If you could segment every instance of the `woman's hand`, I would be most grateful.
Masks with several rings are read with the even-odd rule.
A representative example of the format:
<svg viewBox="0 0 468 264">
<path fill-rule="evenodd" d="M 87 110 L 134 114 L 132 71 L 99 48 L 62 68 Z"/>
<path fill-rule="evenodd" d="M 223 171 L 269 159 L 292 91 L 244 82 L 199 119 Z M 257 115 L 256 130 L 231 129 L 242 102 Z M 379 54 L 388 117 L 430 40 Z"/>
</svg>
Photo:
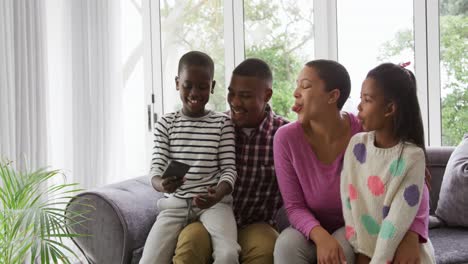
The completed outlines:
<svg viewBox="0 0 468 264">
<path fill-rule="evenodd" d="M 343 250 L 337 240 L 332 236 L 324 229 L 320 225 L 312 229 L 309 235 L 311 239 L 315 242 L 317 249 L 317 264 L 339 264 L 346 263 L 346 259 Z"/>
<path fill-rule="evenodd" d="M 400 243 L 396 251 L 395 256 L 392 263 L 397 264 L 417 264 L 421 263 L 420 254 L 419 235 L 412 231 L 408 231 Z"/>
<path fill-rule="evenodd" d="M 371 260 L 370 258 L 365 255 L 361 254 L 357 253 L 359 254 L 356 254 L 356 259 L 355 263 L 358 264 L 369 264 Z"/>
</svg>

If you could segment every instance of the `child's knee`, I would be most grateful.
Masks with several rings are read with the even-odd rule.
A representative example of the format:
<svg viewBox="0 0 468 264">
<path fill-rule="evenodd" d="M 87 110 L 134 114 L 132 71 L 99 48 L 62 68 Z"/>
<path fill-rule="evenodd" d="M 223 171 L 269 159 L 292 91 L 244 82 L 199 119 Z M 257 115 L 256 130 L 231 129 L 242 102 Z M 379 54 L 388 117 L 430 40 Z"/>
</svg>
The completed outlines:
<svg viewBox="0 0 468 264">
<path fill-rule="evenodd" d="M 199 263 L 201 264 L 210 263 L 211 259 L 211 254 L 212 250 L 211 245 L 211 240 L 209 234 L 201 223 L 197 221 L 187 226 L 183 229 L 179 235 L 174 257 L 173 262 L 174 264 L 179 263 Z"/>
<path fill-rule="evenodd" d="M 180 246 L 197 248 L 208 248 L 211 252 L 211 242 L 210 235 L 201 222 L 197 221 L 188 225 L 183 229 L 179 235 L 178 240 L 177 247 L 179 248 Z"/>
<path fill-rule="evenodd" d="M 269 225 L 265 223 L 255 223 L 257 224 L 252 224 L 245 227 L 239 231 L 238 241 L 242 249 L 240 255 L 241 253 L 241 262 L 244 263 L 273 263 L 273 252 L 278 234 L 274 228 Z"/>
<path fill-rule="evenodd" d="M 215 262 L 220 263 L 238 263 L 239 254 L 237 248 L 233 247 L 226 247 L 216 252 L 214 258 L 215 258 Z"/>
</svg>

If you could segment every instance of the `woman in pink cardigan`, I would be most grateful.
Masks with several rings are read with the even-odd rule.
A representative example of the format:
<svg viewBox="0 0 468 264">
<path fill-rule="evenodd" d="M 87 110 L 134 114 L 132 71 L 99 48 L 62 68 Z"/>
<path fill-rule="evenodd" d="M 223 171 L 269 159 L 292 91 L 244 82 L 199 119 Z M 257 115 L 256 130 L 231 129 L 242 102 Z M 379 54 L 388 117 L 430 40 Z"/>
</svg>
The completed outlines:
<svg viewBox="0 0 468 264">
<path fill-rule="evenodd" d="M 351 136 L 362 131 L 359 121 L 353 114 L 340 111 L 350 94 L 350 81 L 349 74 L 343 66 L 335 61 L 323 60 L 316 60 L 307 63 L 298 76 L 297 87 L 294 92 L 295 102 L 293 109 L 298 114 L 298 120 L 280 128 L 274 137 L 274 158 L 277 177 L 284 204 L 291 226 L 281 233 L 275 244 L 274 263 L 355 263 L 354 252 L 345 238 L 340 192 L 340 175 L 343 163 L 343 156 Z M 429 197 L 427 187 L 425 187 L 422 201 L 416 217 L 397 250 L 394 263 L 419 263 L 419 243 L 425 241 L 428 236 Z M 356 263 L 366 263 L 357 258 Z"/>
</svg>

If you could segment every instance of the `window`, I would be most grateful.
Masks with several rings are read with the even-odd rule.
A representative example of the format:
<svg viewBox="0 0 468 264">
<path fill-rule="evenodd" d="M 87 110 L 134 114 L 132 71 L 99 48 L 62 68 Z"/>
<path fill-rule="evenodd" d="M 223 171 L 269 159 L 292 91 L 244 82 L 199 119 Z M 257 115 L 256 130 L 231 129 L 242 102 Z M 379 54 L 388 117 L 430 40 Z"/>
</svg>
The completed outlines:
<svg viewBox="0 0 468 264">
<path fill-rule="evenodd" d="M 336 59 L 347 68 L 351 76 L 352 88 L 350 98 L 344 107 L 344 111 L 357 112 L 361 85 L 368 71 L 383 62 L 412 62 L 408 68 L 415 73 L 418 84 L 418 92 L 425 130 L 426 142 L 430 145 L 456 145 L 467 128 L 467 116 L 466 68 L 466 23 L 466 0 L 416 1 L 398 0 L 390 2 L 366 0 L 356 1 L 335 0 L 325 1 L 260 0 L 226 1 L 216 0 L 200 1 L 169 0 L 165 1 L 150 1 L 151 5 L 157 5 L 157 9 L 152 8 L 153 34 L 152 54 L 153 62 L 153 88 L 156 93 L 156 113 L 169 112 L 181 108 L 174 82 L 178 60 L 183 53 L 193 49 L 207 52 L 215 61 L 217 86 L 209 108 L 221 111 L 226 110 L 225 91 L 232 69 L 246 57 L 258 57 L 268 62 L 274 74 L 274 93 L 271 103 L 275 112 L 295 121 L 295 115 L 290 112 L 296 76 L 305 62 L 318 58 Z"/>
<path fill-rule="evenodd" d="M 454 0 L 441 0 L 439 2 L 440 66 L 441 93 L 442 145 L 456 145 L 461 141 L 463 134 L 468 132 L 468 90 L 466 86 L 468 82 L 468 48 L 466 40 L 467 37 L 468 13 L 466 1 Z"/>
<path fill-rule="evenodd" d="M 286 1 L 276 0 L 272 1 L 256 0 L 244 0 L 244 9 L 245 19 L 244 23 L 245 39 L 245 51 L 246 57 L 255 57 L 265 60 L 270 66 L 273 72 L 273 90 L 272 107 L 275 112 L 291 120 L 295 120 L 295 114 L 290 111 L 291 107 L 294 103 L 293 92 L 297 75 L 305 63 L 314 58 L 314 38 L 313 1 Z"/>
<path fill-rule="evenodd" d="M 407 68 L 414 72 L 414 47 L 413 24 L 413 1 L 402 0 L 388 1 L 375 1 L 369 0 L 355 1 L 337 0 L 337 6 L 338 40 L 338 59 L 348 70 L 351 77 L 352 86 L 350 98 L 344 107 L 344 110 L 356 113 L 359 102 L 361 86 L 367 72 L 381 63 L 386 62 L 400 63 L 410 61 L 411 65 Z"/>
<path fill-rule="evenodd" d="M 218 0 L 210 0 L 206 1 L 198 0 L 193 1 L 177 0 L 170 1 L 160 1 L 161 31 L 161 61 L 163 84 L 163 108 L 165 113 L 172 112 L 181 109 L 181 103 L 175 87 L 175 76 L 177 76 L 177 68 L 180 57 L 185 53 L 191 50 L 196 50 L 204 52 L 211 56 L 215 63 L 215 73 L 214 78 L 217 82 L 214 93 L 210 98 L 208 108 L 220 111 L 226 111 L 226 88 L 224 82 L 225 78 L 224 55 L 224 28 L 223 5 L 224 1 Z"/>
</svg>

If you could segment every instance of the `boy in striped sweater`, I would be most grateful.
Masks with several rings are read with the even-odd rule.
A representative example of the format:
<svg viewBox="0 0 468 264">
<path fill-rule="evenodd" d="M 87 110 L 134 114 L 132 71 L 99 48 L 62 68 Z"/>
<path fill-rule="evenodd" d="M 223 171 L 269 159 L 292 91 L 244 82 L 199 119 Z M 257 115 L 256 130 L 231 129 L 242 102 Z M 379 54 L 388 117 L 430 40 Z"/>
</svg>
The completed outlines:
<svg viewBox="0 0 468 264">
<path fill-rule="evenodd" d="M 232 192 L 236 179 L 234 129 L 230 118 L 224 114 L 204 109 L 215 86 L 213 78 L 214 72 L 214 64 L 212 60 L 207 54 L 192 50 L 181 57 L 178 68 L 178 75 L 175 80 L 183 106 L 181 110 L 164 115 L 157 123 L 155 129 L 155 141 L 151 170 L 151 183 L 157 191 L 168 193 L 167 197 L 158 201 L 159 215 L 148 236 L 140 263 L 171 263 L 180 231 L 190 222 L 197 219 L 203 224 L 210 234 L 213 246 L 213 257 L 216 263 L 238 263 L 238 255 L 240 248 L 237 242 L 237 229 L 232 207 Z M 190 165 L 190 169 L 182 179 L 171 175 L 163 179 L 162 174 L 171 160 L 179 161 Z"/>
</svg>

